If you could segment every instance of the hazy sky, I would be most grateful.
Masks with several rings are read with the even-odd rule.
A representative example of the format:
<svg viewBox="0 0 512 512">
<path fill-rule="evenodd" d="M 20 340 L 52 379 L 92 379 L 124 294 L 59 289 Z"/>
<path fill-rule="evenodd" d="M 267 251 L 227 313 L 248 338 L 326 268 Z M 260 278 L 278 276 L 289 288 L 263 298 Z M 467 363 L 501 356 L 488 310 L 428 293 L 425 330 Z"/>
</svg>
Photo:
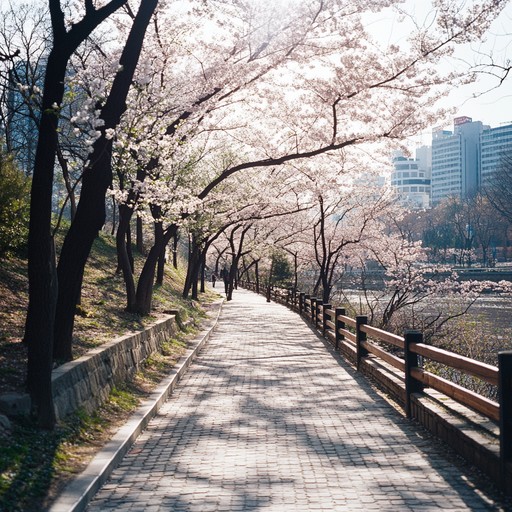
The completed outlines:
<svg viewBox="0 0 512 512">
<path fill-rule="evenodd" d="M 503 124 L 512 124 L 512 74 L 498 87 L 498 79 L 489 75 L 481 75 L 476 83 L 457 89 L 442 101 L 441 106 L 448 108 L 455 108 L 456 112 L 453 117 L 467 116 L 493 127 Z M 488 63 L 489 59 L 485 56 L 492 53 L 496 62 L 503 64 L 507 60 L 512 60 L 512 2 L 508 2 L 507 6 L 492 26 L 486 41 L 465 46 L 457 51 L 457 57 L 470 64 Z M 386 42 L 397 41 L 406 37 L 408 32 L 406 25 L 398 23 L 397 14 L 387 11 L 372 17 L 375 30 L 371 30 L 372 34 Z M 420 24 L 428 25 L 433 15 L 429 3 L 423 0 L 406 0 L 404 7 Z M 431 144 L 431 130 L 418 137 L 419 142 L 423 144 Z M 448 130 L 453 128 L 452 121 L 448 120 L 445 126 Z"/>
</svg>

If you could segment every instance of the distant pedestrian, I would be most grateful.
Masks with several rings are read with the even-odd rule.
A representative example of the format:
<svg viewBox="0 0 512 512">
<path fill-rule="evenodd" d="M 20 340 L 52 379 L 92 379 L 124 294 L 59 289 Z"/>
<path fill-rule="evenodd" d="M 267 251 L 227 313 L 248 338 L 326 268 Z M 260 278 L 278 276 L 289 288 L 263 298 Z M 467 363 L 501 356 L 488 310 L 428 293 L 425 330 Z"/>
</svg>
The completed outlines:
<svg viewBox="0 0 512 512">
<path fill-rule="evenodd" d="M 215 288 L 216 281 L 217 277 L 216 279 L 216 274 L 214 273 L 212 273 L 211 278 L 213 288 Z"/>
<path fill-rule="evenodd" d="M 226 296 L 227 294 L 228 296 L 229 275 L 229 271 L 226 268 L 224 266 L 221 272 L 221 276 L 223 280 L 225 289 Z"/>
</svg>

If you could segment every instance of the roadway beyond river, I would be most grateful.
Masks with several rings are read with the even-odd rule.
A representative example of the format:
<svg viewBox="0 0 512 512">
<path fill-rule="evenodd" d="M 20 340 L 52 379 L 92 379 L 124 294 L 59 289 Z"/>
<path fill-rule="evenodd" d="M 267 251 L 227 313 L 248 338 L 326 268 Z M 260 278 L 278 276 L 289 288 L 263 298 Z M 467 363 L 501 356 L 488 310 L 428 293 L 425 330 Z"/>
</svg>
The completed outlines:
<svg viewBox="0 0 512 512">
<path fill-rule="evenodd" d="M 452 453 L 390 406 L 366 381 L 328 348 L 296 314 L 251 292 L 237 290 L 233 301 L 225 304 L 218 325 L 205 348 L 190 368 L 171 397 L 137 440 L 119 466 L 89 505 L 89 511 L 295 511 L 353 511 L 506 510 L 492 493 L 492 487 L 456 459 Z"/>
</svg>

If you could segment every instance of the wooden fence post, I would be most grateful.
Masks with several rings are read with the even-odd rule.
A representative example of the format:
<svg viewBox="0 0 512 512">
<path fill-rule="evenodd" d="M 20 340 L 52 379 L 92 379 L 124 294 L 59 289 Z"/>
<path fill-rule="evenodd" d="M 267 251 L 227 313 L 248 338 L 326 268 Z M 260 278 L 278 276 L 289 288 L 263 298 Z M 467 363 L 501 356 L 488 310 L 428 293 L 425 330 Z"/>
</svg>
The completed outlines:
<svg viewBox="0 0 512 512">
<path fill-rule="evenodd" d="M 324 337 L 327 329 L 326 321 L 327 323 L 327 317 L 326 310 L 333 308 L 331 304 L 322 304 L 322 334 Z"/>
<path fill-rule="evenodd" d="M 424 389 L 422 384 L 411 376 L 411 368 L 418 367 L 420 366 L 418 354 L 411 351 L 410 347 L 411 343 L 423 343 L 423 335 L 421 332 L 414 330 L 406 330 L 404 336 L 405 340 L 404 345 L 405 373 L 405 410 L 407 418 L 412 418 L 411 397 L 412 393 L 420 392 Z"/>
<path fill-rule="evenodd" d="M 301 317 L 303 315 L 305 304 L 304 306 L 305 297 L 305 293 L 301 292 L 299 294 L 299 313 Z"/>
<path fill-rule="evenodd" d="M 368 352 L 362 347 L 361 343 L 367 339 L 366 333 L 361 330 L 361 325 L 367 324 L 368 320 L 366 315 L 357 315 L 356 318 L 356 367 L 359 371 L 362 358 L 368 355 Z"/>
<path fill-rule="evenodd" d="M 311 296 L 307 294 L 304 297 L 304 313 L 307 317 L 308 313 L 308 303 L 309 301 L 309 306 L 311 306 Z"/>
<path fill-rule="evenodd" d="M 316 303 L 315 311 L 315 315 L 314 324 L 315 329 L 319 327 L 319 320 L 320 314 L 319 314 L 322 309 L 323 301 L 320 299 L 318 299 Z"/>
<path fill-rule="evenodd" d="M 499 394 L 500 416 L 500 460 L 502 484 L 504 489 L 507 493 L 512 493 L 512 483 L 507 481 L 507 465 L 512 462 L 512 351 L 503 351 L 498 353 L 499 381 L 499 385 L 498 390 Z"/>
<path fill-rule="evenodd" d="M 311 306 L 310 315 L 310 321 L 314 326 L 315 324 L 315 318 L 317 303 L 317 298 L 313 297 L 311 297 L 310 302 Z"/>
<path fill-rule="evenodd" d="M 345 316 L 345 308 L 336 308 L 335 311 L 335 346 L 335 350 L 339 350 L 339 345 L 340 341 L 344 339 L 344 335 L 339 332 L 339 329 L 345 329 L 345 323 L 337 318 L 341 315 Z"/>
</svg>

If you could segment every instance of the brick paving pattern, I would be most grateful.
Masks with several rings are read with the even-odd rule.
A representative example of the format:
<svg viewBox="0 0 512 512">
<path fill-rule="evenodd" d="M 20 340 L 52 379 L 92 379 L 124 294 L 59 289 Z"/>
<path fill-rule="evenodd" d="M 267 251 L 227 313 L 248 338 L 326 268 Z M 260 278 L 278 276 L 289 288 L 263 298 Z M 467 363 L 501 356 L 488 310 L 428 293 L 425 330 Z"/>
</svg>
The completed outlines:
<svg viewBox="0 0 512 512">
<path fill-rule="evenodd" d="M 190 368 L 178 387 L 88 507 L 89 512 L 106 510 L 159 512 L 168 511 L 377 511 L 476 510 L 502 510 L 491 498 L 478 489 L 471 476 L 449 462 L 445 451 L 427 435 L 400 415 L 347 364 L 334 355 L 296 314 L 255 294 L 239 290 L 232 301 L 224 305 L 220 321 L 207 346 Z"/>
</svg>

